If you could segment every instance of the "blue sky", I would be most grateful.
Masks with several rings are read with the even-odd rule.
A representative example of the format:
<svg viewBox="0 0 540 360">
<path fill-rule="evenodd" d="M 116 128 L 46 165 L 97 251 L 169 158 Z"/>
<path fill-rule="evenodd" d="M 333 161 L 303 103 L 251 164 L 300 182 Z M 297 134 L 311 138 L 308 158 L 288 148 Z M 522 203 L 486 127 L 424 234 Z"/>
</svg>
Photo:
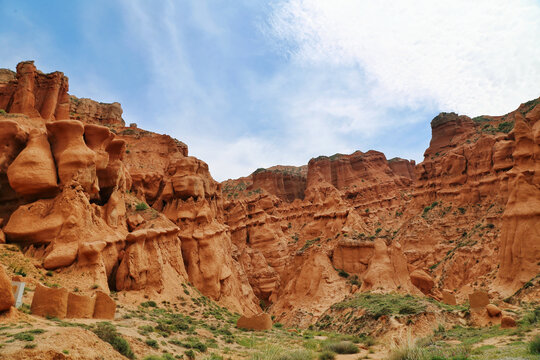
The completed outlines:
<svg viewBox="0 0 540 360">
<path fill-rule="evenodd" d="M 171 135 L 186 143 L 191 154 L 207 162 L 214 177 L 219 180 L 247 175 L 259 167 L 306 164 L 311 157 L 376 149 L 384 152 L 388 158 L 398 156 L 420 161 L 431 137 L 430 120 L 441 111 L 453 111 L 474 116 L 484 114 L 503 114 L 516 108 L 520 103 L 540 96 L 540 4 L 539 0 L 417 1 L 292 0 L 272 1 L 243 0 L 119 1 L 22 1 L 0 0 L 2 19 L 0 23 L 0 66 L 13 69 L 19 61 L 33 59 L 43 72 L 62 71 L 70 78 L 70 93 L 104 102 L 121 102 L 126 123 L 136 122 L 141 128 Z"/>
</svg>

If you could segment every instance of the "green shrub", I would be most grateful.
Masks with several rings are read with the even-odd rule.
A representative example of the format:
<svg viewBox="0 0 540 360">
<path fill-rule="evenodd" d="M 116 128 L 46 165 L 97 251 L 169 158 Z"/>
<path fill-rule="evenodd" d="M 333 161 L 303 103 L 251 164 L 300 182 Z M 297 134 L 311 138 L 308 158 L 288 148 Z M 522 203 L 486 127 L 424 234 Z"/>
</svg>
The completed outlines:
<svg viewBox="0 0 540 360">
<path fill-rule="evenodd" d="M 156 340 L 152 339 L 146 339 L 145 341 L 146 345 L 151 346 L 149 347 L 157 348 L 155 349 L 159 348 L 159 346 Z"/>
<path fill-rule="evenodd" d="M 324 351 L 319 355 L 318 359 L 321 360 L 334 360 L 335 358 L 335 353 L 331 351 Z"/>
<path fill-rule="evenodd" d="M 114 349 L 123 355 L 131 359 L 135 358 L 134 354 L 129 344 L 117 331 L 114 325 L 110 323 L 106 322 L 100 322 L 95 326 L 97 327 L 91 330 L 102 340 L 112 345 Z"/>
<path fill-rule="evenodd" d="M 349 277 L 349 275 L 346 271 L 342 269 L 338 269 L 338 274 L 340 277 L 347 278 Z"/>
<path fill-rule="evenodd" d="M 335 352 L 333 353 L 342 354 L 354 354 L 359 352 L 359 348 L 353 343 L 350 341 L 339 341 L 341 342 L 329 343 L 324 345 L 325 350 Z"/>
<path fill-rule="evenodd" d="M 195 358 L 195 354 L 193 350 L 188 350 L 183 354 L 185 355 L 187 359 L 192 360 L 196 359 Z"/>
<path fill-rule="evenodd" d="M 529 346 L 528 346 L 530 354 L 540 354 L 540 335 L 536 335 L 529 343 Z"/>
<path fill-rule="evenodd" d="M 358 275 L 351 275 L 353 276 L 349 277 L 347 282 L 352 285 L 361 286 L 362 284 L 363 283 L 359 280 Z"/>
<path fill-rule="evenodd" d="M 515 123 L 506 121 L 499 124 L 497 129 L 499 132 L 508 133 L 513 129 Z"/>
<path fill-rule="evenodd" d="M 27 341 L 32 341 L 34 340 L 34 336 L 31 334 L 27 332 L 22 332 L 14 335 L 14 337 L 16 340 Z"/>
<path fill-rule="evenodd" d="M 136 211 L 143 211 L 148 209 L 149 208 L 147 204 L 144 202 L 139 202 L 141 203 L 137 203 L 135 207 Z"/>
<path fill-rule="evenodd" d="M 141 306 L 144 307 L 157 307 L 157 305 L 155 301 L 149 301 L 141 303 Z"/>
</svg>

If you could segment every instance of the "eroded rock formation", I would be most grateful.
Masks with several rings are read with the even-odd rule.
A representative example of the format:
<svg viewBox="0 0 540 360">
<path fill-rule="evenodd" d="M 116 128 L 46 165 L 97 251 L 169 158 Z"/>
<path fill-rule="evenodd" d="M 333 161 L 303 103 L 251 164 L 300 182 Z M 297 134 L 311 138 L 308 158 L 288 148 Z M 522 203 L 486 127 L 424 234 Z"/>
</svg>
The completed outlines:
<svg viewBox="0 0 540 360">
<path fill-rule="evenodd" d="M 61 73 L 41 74 L 30 61 L 18 65 L 16 73 L 1 69 L 0 75 L 0 149 L 0 217 L 7 242 L 18 244 L 28 256 L 38 259 L 44 268 L 54 270 L 67 280 L 77 281 L 85 297 L 93 285 L 107 291 L 132 292 L 174 300 L 183 291 L 182 284 L 189 281 L 206 295 L 233 310 L 248 316 L 260 313 L 260 305 L 282 322 L 306 326 L 316 321 L 333 304 L 358 291 L 395 292 L 430 296 L 451 304 L 463 302 L 478 290 L 498 299 L 509 297 L 540 273 L 540 100 L 529 101 L 507 115 L 470 117 L 445 112 L 432 119 L 432 140 L 422 163 L 396 158 L 388 160 L 382 152 L 372 151 L 317 157 L 300 167 L 279 166 L 258 170 L 244 178 L 218 183 L 212 178 L 207 163 L 188 155 L 188 147 L 180 141 L 131 126 L 126 128 L 119 103 L 104 104 L 68 96 L 68 80 Z M 74 314 L 89 317 L 90 301 L 71 295 L 73 306 L 63 316 Z M 111 318 L 110 306 L 104 301 L 102 317 Z"/>
</svg>

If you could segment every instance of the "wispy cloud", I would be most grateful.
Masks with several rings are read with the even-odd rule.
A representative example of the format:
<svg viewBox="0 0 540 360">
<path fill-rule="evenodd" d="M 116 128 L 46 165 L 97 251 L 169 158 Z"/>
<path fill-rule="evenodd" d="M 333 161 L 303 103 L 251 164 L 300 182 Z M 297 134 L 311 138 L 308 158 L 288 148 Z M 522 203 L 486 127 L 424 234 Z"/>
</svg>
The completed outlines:
<svg viewBox="0 0 540 360">
<path fill-rule="evenodd" d="M 328 1 L 288 0 L 275 7 L 270 23 L 274 35 L 286 42 L 291 49 L 293 61 L 306 65 L 315 64 L 332 67 L 357 66 L 366 76 L 365 85 L 374 105 L 420 107 L 433 100 L 441 109 L 458 111 L 475 115 L 483 113 L 503 113 L 511 110 L 524 99 L 537 97 L 539 93 L 540 68 L 540 7 L 538 2 L 527 0 L 509 2 L 502 0 L 467 1 L 463 0 L 441 1 L 368 1 L 336 0 Z"/>
</svg>

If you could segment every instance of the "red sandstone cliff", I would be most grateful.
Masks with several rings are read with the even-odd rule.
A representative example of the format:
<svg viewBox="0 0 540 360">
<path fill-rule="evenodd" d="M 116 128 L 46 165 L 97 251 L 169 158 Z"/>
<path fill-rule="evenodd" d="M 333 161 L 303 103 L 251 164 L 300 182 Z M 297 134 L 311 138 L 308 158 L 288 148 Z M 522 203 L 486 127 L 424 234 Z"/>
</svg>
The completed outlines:
<svg viewBox="0 0 540 360">
<path fill-rule="evenodd" d="M 16 74 L 6 70 L 0 72 L 0 136 L 5 144 L 0 150 L 0 215 L 5 225 L 1 234 L 7 241 L 22 246 L 26 254 L 41 260 L 45 269 L 56 269 L 65 281 L 76 280 L 82 292 L 97 284 L 103 289 L 118 291 L 139 291 L 173 299 L 182 291 L 181 284 L 190 281 L 205 294 L 238 312 L 252 314 L 260 309 L 243 269 L 235 257 L 235 249 L 223 220 L 220 185 L 213 180 L 205 163 L 187 155 L 187 146 L 177 140 L 131 127 L 125 129 L 120 105 L 98 103 L 88 99 L 77 99 L 68 95 L 68 79 L 61 73 L 43 74 L 36 69 L 31 61 L 18 64 Z"/>
<path fill-rule="evenodd" d="M 80 283 L 87 290 L 94 283 L 105 289 L 172 298 L 181 291 L 181 282 L 190 281 L 206 295 L 239 312 L 250 314 L 259 311 L 259 302 L 280 321 L 303 325 L 311 324 L 333 304 L 356 291 L 423 293 L 439 299 L 444 288 L 455 291 L 460 301 L 475 289 L 489 290 L 496 297 L 508 297 L 540 272 L 540 100 L 531 101 L 503 116 L 470 117 L 443 113 L 432 120 L 432 140 L 421 164 L 399 158 L 387 160 L 381 152 L 371 151 L 311 159 L 307 166 L 262 168 L 247 177 L 218 184 L 211 176 L 206 163 L 188 155 L 188 147 L 178 140 L 139 129 L 134 125 L 126 129 L 119 103 L 104 104 L 68 96 L 68 79 L 60 73 L 41 74 L 30 61 L 17 65 L 17 73 L 0 70 L 0 154 L 0 217 L 4 222 L 0 238 L 19 245 L 47 269 L 56 269 L 64 280 Z"/>
</svg>

